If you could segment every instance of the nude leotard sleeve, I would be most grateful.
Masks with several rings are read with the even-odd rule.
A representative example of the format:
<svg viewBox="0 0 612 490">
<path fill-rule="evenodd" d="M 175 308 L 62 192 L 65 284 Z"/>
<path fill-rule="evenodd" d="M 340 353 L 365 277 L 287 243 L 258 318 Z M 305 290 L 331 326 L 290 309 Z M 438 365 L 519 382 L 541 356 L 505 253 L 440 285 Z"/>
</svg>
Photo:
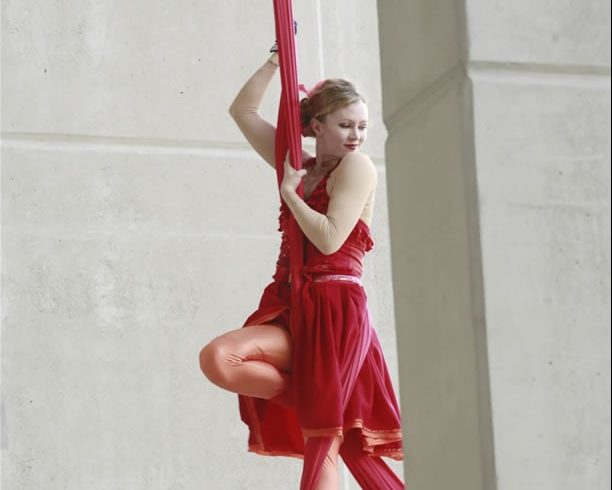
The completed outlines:
<svg viewBox="0 0 612 490">
<path fill-rule="evenodd" d="M 307 238 L 324 254 L 331 254 L 335 252 L 341 247 L 364 212 L 364 208 L 371 208 L 377 183 L 377 174 L 375 166 L 368 157 L 360 153 L 351 153 L 345 157 L 334 171 L 334 180 L 326 215 L 318 212 L 309 207 L 295 192 L 290 193 L 285 200 Z"/>
<path fill-rule="evenodd" d="M 273 55 L 248 79 L 235 98 L 230 107 L 229 111 L 241 131 L 258 154 L 269 164 L 275 168 L 275 127 L 259 115 L 259 109 L 266 91 L 278 68 Z"/>
</svg>

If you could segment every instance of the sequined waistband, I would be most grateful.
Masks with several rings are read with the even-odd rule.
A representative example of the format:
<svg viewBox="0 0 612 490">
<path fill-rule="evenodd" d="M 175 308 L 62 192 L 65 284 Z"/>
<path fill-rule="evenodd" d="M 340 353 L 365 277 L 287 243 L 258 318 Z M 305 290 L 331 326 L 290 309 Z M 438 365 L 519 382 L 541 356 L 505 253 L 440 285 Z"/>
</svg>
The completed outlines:
<svg viewBox="0 0 612 490">
<path fill-rule="evenodd" d="M 312 280 L 314 282 L 342 281 L 356 283 L 354 284 L 362 285 L 361 279 L 358 277 L 349 275 L 337 274 L 329 274 L 325 275 L 314 276 Z"/>
</svg>

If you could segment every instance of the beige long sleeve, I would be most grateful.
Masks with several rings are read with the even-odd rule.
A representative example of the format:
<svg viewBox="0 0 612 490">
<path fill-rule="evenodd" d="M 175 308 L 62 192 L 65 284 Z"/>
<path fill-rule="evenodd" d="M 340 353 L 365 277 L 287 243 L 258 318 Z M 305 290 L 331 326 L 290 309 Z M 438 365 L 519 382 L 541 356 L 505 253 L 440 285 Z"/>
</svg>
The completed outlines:
<svg viewBox="0 0 612 490">
<path fill-rule="evenodd" d="M 229 109 L 230 114 L 248 141 L 258 154 L 275 169 L 275 127 L 263 118 L 259 113 L 260 106 L 268 87 L 278 68 L 273 56 L 262 65 L 247 81 L 236 96 Z"/>
<path fill-rule="evenodd" d="M 377 174 L 375 166 L 367 156 L 360 153 L 351 153 L 345 157 L 334 171 L 335 182 L 330 192 L 330 197 L 327 214 L 320 213 L 312 209 L 294 191 L 286 194 L 284 199 L 306 237 L 324 254 L 329 255 L 340 249 L 353 229 L 360 217 L 368 200 L 375 191 L 377 183 Z"/>
</svg>

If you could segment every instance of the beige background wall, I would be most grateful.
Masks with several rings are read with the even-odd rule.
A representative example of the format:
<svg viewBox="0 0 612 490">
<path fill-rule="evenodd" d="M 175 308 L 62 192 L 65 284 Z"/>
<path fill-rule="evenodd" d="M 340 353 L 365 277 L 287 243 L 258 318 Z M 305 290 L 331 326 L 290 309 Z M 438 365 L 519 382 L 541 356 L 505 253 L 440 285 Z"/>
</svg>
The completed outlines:
<svg viewBox="0 0 612 490">
<path fill-rule="evenodd" d="M 2 38 L 2 489 L 88 490 L 290 488 L 298 487 L 301 461 L 285 458 L 264 458 L 246 452 L 246 428 L 239 419 L 236 396 L 211 386 L 198 371 L 198 353 L 204 343 L 226 330 L 238 328 L 256 306 L 263 287 L 271 280 L 278 246 L 277 211 L 279 202 L 272 170 L 249 149 L 226 111 L 239 86 L 266 58 L 274 37 L 272 2 L 231 2 L 3 1 Z M 366 262 L 366 290 L 392 374 L 397 373 L 383 159 L 385 132 L 381 117 L 376 7 L 372 2 L 296 2 L 301 81 L 310 87 L 324 75 L 355 79 L 369 99 L 372 117 L 368 150 L 378 165 L 381 178 L 373 232 L 378 245 Z M 263 113 L 275 121 L 278 82 L 268 96 Z M 347 479 L 344 488 L 358 488 Z M 393 466 L 401 474 L 401 462 Z"/>
<path fill-rule="evenodd" d="M 467 0 L 395 2 L 378 1 L 385 120 L 388 128 L 387 177 L 402 401 L 408 447 L 406 473 L 407 488 L 434 490 L 505 490 L 578 488 L 603 490 L 610 487 L 610 5 L 602 0 L 579 2 Z"/>
</svg>

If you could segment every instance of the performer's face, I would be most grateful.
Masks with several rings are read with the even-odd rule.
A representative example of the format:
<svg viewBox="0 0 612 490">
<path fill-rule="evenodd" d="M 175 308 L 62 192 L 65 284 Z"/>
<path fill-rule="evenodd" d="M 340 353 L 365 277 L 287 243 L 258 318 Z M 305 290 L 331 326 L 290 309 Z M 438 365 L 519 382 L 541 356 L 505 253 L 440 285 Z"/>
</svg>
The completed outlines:
<svg viewBox="0 0 612 490">
<path fill-rule="evenodd" d="M 325 154 L 332 155 L 341 159 L 348 153 L 358 151 L 367 138 L 367 134 L 368 112 L 366 104 L 361 100 L 350 105 L 337 110 L 327 115 L 324 122 L 313 119 L 313 130 L 315 133 L 317 141 L 317 150 Z"/>
</svg>

